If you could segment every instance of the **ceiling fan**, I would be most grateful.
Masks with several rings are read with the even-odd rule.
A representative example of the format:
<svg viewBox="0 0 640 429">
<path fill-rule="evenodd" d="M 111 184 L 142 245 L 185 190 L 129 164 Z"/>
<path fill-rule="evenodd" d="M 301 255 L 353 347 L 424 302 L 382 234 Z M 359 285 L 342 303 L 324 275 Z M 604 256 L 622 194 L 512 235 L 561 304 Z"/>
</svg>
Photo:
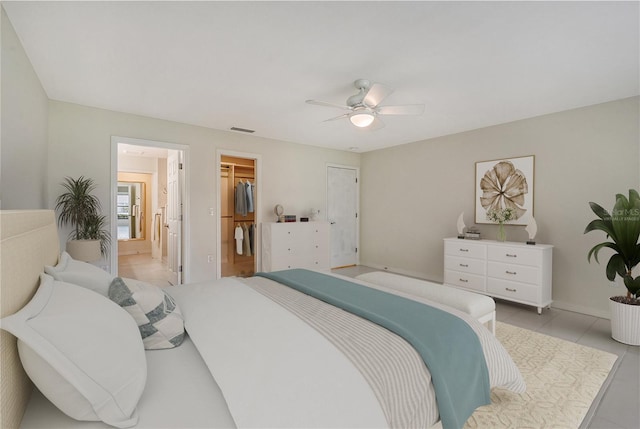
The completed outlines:
<svg viewBox="0 0 640 429">
<path fill-rule="evenodd" d="M 373 123 L 372 129 L 384 128 L 384 124 L 378 116 L 385 115 L 419 115 L 423 113 L 424 109 L 424 104 L 418 104 L 387 106 L 380 106 L 380 103 L 389 95 L 394 91 L 388 87 L 379 83 L 372 83 L 366 79 L 359 79 L 354 82 L 354 86 L 360 91 L 347 99 L 346 105 L 342 105 L 313 100 L 306 100 L 306 103 L 316 105 L 339 108 L 348 111 L 348 112 L 336 117 L 325 120 L 324 122 L 347 118 L 357 127 L 363 128 L 371 126 Z"/>
</svg>

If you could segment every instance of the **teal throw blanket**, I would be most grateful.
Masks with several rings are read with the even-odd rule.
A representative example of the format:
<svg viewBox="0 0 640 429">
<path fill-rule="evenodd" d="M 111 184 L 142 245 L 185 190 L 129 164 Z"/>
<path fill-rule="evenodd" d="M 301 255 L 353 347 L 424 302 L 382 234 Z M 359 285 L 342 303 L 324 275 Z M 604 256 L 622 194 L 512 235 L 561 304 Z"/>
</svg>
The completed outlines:
<svg viewBox="0 0 640 429">
<path fill-rule="evenodd" d="M 317 272 L 301 269 L 294 269 L 267 273 L 255 274 L 276 281 L 373 322 L 401 336 L 418 351 L 430 371 L 436 395 L 440 417 L 444 429 L 461 428 L 476 408 L 490 403 L 490 387 L 488 371 L 480 342 L 474 331 L 461 319 L 449 313 L 422 303 Z"/>
</svg>

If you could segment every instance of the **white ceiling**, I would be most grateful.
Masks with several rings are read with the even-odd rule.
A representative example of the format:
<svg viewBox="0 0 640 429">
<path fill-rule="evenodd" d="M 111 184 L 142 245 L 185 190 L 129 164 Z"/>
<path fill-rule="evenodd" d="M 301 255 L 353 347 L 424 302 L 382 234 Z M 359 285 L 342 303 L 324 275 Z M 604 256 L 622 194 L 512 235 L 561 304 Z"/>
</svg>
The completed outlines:
<svg viewBox="0 0 640 429">
<path fill-rule="evenodd" d="M 3 1 L 3 5 L 50 99 L 226 130 L 232 126 L 253 129 L 256 136 L 300 143 L 362 152 L 622 98 L 639 95 L 639 2 L 171 2 L 35 2 Z M 382 83 L 396 89 L 382 104 L 426 104 L 423 116 L 385 117 L 386 127 L 376 131 L 358 130 L 346 120 L 322 122 L 343 112 L 338 109 L 304 104 L 307 98 L 342 104 L 356 92 L 352 83 L 359 77 Z"/>
</svg>

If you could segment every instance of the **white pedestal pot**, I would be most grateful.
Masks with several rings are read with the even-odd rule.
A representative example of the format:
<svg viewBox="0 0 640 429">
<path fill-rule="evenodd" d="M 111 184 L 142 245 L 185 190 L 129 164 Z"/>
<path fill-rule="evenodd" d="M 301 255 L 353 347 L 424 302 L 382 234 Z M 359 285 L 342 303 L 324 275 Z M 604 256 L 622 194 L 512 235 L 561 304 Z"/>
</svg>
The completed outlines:
<svg viewBox="0 0 640 429">
<path fill-rule="evenodd" d="M 640 305 L 631 305 L 617 302 L 610 299 L 611 320 L 612 338 L 622 343 L 630 345 L 640 345 Z"/>
</svg>

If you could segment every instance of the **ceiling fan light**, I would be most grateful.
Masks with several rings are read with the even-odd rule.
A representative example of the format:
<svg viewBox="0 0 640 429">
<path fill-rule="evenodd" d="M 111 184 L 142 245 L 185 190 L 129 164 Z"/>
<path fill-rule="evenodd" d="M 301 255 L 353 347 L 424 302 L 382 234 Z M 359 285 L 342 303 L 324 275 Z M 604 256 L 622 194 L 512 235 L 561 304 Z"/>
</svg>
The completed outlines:
<svg viewBox="0 0 640 429">
<path fill-rule="evenodd" d="M 352 124 L 358 127 L 362 128 L 371 125 L 374 120 L 374 116 L 370 113 L 366 112 L 357 112 L 353 114 L 349 117 Z"/>
</svg>

